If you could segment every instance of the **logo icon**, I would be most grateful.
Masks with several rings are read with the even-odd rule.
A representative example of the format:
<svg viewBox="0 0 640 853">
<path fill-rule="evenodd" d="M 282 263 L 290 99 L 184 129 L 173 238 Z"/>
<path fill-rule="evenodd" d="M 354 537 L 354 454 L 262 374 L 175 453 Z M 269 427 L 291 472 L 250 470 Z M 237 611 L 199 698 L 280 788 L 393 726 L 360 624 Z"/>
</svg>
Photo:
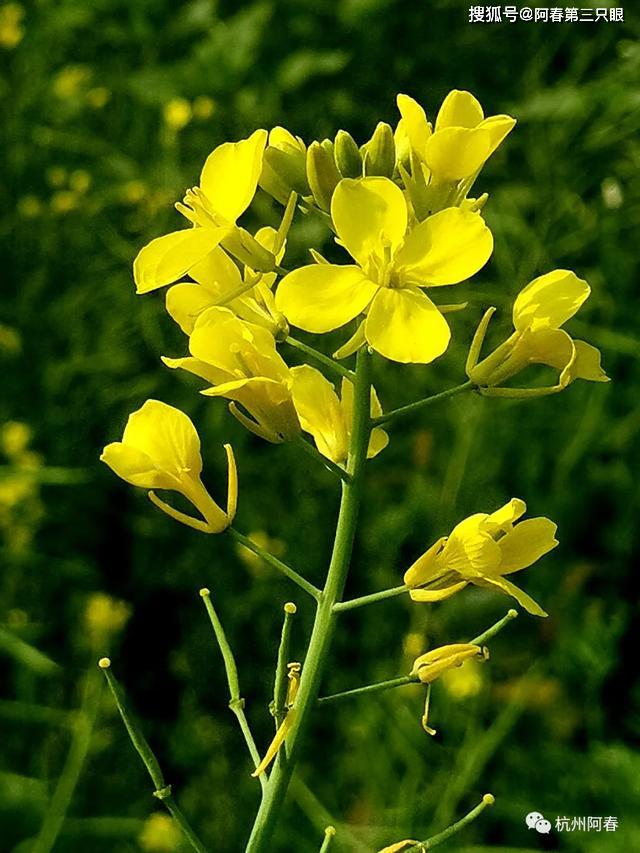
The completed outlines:
<svg viewBox="0 0 640 853">
<path fill-rule="evenodd" d="M 540 812 L 530 812 L 525 819 L 526 824 L 529 829 L 535 829 L 540 834 L 549 834 L 551 830 L 551 823 L 547 820 L 544 817 Z"/>
</svg>

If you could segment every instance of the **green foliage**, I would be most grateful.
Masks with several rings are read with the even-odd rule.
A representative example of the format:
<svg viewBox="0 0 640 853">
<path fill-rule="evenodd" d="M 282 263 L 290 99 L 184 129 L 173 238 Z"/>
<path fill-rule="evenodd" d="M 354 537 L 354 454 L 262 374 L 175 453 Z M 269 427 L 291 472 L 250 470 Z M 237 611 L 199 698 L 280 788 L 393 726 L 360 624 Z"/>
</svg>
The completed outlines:
<svg viewBox="0 0 640 853">
<path fill-rule="evenodd" d="M 24 5 L 23 38 L 14 48 L 0 47 L 0 142 L 3 151 L 0 340 L 2 371 L 1 419 L 27 423 L 34 436 L 18 457 L 6 451 L 0 470 L 1 636 L 3 758 L 0 767 L 0 811 L 5 849 L 28 850 L 25 840 L 38 834 L 65 763 L 86 672 L 103 653 L 111 655 L 184 812 L 214 850 L 241 850 L 259 792 L 226 699 L 224 673 L 197 590 L 209 586 L 240 666 L 240 683 L 258 742 L 264 750 L 274 731 L 268 711 L 283 602 L 294 597 L 299 605 L 292 632 L 293 657 L 302 650 L 313 612 L 286 581 L 224 539 L 205 537 L 172 523 L 100 467 L 99 450 L 118 435 L 126 415 L 151 395 L 188 411 L 202 434 L 206 480 L 219 483 L 225 465 L 214 449 L 231 440 L 241 468 L 238 528 L 272 538 L 286 560 L 319 584 L 329 553 L 337 503 L 333 482 L 293 446 L 270 446 L 243 432 L 218 401 L 198 397 L 196 383 L 161 368 L 157 354 L 177 355 L 183 346 L 158 296 L 135 297 L 130 262 L 145 241 L 176 226 L 172 203 L 197 181 L 201 161 L 218 142 L 281 123 L 308 141 L 347 129 L 361 145 L 380 119 L 395 124 L 395 92 L 406 91 L 434 111 L 449 88 L 470 88 L 492 114 L 508 111 L 520 124 L 484 172 L 478 187 L 491 195 L 484 212 L 497 241 L 493 259 L 474 284 L 462 288 L 470 307 L 450 317 L 455 343 L 434 366 L 403 368 L 376 360 L 373 379 L 386 410 L 459 383 L 467 345 L 486 304 L 499 308 L 491 335 L 503 340 L 513 297 L 530 278 L 557 266 L 575 269 L 593 287 L 593 295 L 570 330 L 601 348 L 611 385 L 575 384 L 560 395 L 525 403 L 461 396 L 394 426 L 390 447 L 369 466 L 366 507 L 347 594 L 354 596 L 399 584 L 405 567 L 456 521 L 521 494 L 534 514 L 557 520 L 561 545 L 527 577 L 527 589 L 553 615 L 545 623 L 522 617 L 495 639 L 478 694 L 462 700 L 440 683 L 433 688 L 431 723 L 442 733 L 436 742 L 420 729 L 422 691 L 411 686 L 318 712 L 303 766 L 288 803 L 290 834 L 281 833 L 273 851 L 317 851 L 327 822 L 337 822 L 336 851 L 438 831 L 490 789 L 498 801 L 463 837 L 476 850 L 537 847 L 524 823 L 525 813 L 619 816 L 617 834 L 562 834 L 560 850 L 617 852 L 640 848 L 637 797 L 639 720 L 637 582 L 631 560 L 637 537 L 639 337 L 635 240 L 640 223 L 639 23 L 626 8 L 627 24 L 467 24 L 468 8 L 455 0 L 408 5 L 397 0 L 209 2 L 42 0 Z M 430 608 L 395 598 L 342 616 L 326 693 L 408 672 L 413 648 L 467 639 L 504 613 L 504 600 L 475 590 Z M 105 696 L 56 850 L 134 851 L 156 802 L 111 704 Z M 128 603 L 132 614 L 96 630 L 86 608 L 96 591 Z M 289 244 L 293 264 L 307 243 L 330 252 L 323 225 L 310 218 L 297 222 Z M 253 205 L 261 220 L 278 215 L 264 194 Z"/>
</svg>

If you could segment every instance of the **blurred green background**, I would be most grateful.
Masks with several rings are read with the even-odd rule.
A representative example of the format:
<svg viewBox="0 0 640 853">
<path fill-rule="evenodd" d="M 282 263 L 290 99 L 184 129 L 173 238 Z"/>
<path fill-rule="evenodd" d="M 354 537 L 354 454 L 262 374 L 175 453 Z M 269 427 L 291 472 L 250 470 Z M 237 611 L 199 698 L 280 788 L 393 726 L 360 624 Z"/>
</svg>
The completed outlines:
<svg viewBox="0 0 640 853">
<path fill-rule="evenodd" d="M 351 597 L 398 584 L 406 567 L 437 537 L 470 512 L 493 510 L 514 495 L 559 523 L 560 547 L 524 576 L 523 584 L 552 614 L 545 622 L 524 615 L 493 640 L 491 664 L 434 685 L 431 721 L 441 735 L 432 740 L 420 728 L 423 690 L 412 687 L 319 710 L 273 851 L 316 851 L 326 822 L 337 822 L 336 851 L 366 850 L 440 830 L 491 790 L 497 804 L 448 846 L 458 852 L 552 850 L 617 853 L 640 849 L 640 721 L 638 581 L 633 556 L 638 518 L 639 338 L 637 242 L 640 225 L 640 22 L 627 3 L 625 24 L 468 24 L 468 5 L 454 0 L 409 4 L 394 0 L 279 0 L 250 3 L 152 0 L 38 0 L 0 5 L 0 136 L 3 155 L 0 323 L 1 395 L 0 538 L 2 553 L 0 652 L 2 755 L 0 762 L 0 846 L 6 851 L 179 851 L 100 679 L 94 660 L 109 653 L 185 811 L 212 851 L 241 851 L 257 804 L 257 786 L 227 702 L 223 669 L 197 590 L 208 585 L 238 657 L 249 716 L 262 750 L 273 736 L 268 704 L 283 603 L 292 597 L 300 606 L 294 629 L 294 653 L 301 656 L 313 612 L 286 580 L 237 551 L 225 537 L 204 537 L 170 521 L 97 461 L 102 445 L 119 437 L 127 414 L 152 396 L 187 410 L 203 437 L 206 482 L 221 496 L 224 471 L 221 442 L 232 441 L 239 461 L 241 492 L 238 523 L 320 584 L 331 545 L 338 495 L 331 477 L 290 447 L 268 445 L 242 431 L 221 402 L 199 397 L 197 382 L 163 369 L 158 356 L 183 354 L 185 341 L 163 310 L 163 294 L 135 297 L 131 260 L 149 238 L 183 226 L 171 205 L 197 180 L 204 157 L 220 142 L 280 123 L 309 141 L 346 128 L 363 143 L 380 119 L 396 124 L 395 93 L 413 94 L 432 116 L 449 88 L 470 88 L 490 114 L 509 112 L 520 122 L 477 184 L 491 195 L 485 213 L 497 241 L 494 258 L 470 286 L 455 289 L 472 303 L 451 319 L 455 339 L 446 356 L 431 366 L 405 368 L 376 359 L 375 382 L 386 409 L 461 382 L 466 348 L 484 306 L 497 305 L 496 340 L 509 329 L 512 298 L 532 276 L 567 266 L 592 283 L 593 295 L 568 329 L 601 348 L 610 385 L 576 384 L 560 395 L 526 403 L 461 397 L 391 427 L 391 445 L 369 466 L 367 496 L 348 593 Z M 509 601 L 474 589 L 432 608 L 396 598 L 343 616 L 324 693 L 402 674 L 425 647 L 472 637 L 505 613 Z M 523 817 L 534 809 L 548 816 L 618 816 L 618 832 L 566 832 L 532 837 Z M 322 249 L 327 234 L 302 218 L 292 230 L 287 266 L 303 260 L 305 245 Z M 258 196 L 247 218 L 249 226 L 277 221 L 278 212 L 266 196 Z"/>
</svg>

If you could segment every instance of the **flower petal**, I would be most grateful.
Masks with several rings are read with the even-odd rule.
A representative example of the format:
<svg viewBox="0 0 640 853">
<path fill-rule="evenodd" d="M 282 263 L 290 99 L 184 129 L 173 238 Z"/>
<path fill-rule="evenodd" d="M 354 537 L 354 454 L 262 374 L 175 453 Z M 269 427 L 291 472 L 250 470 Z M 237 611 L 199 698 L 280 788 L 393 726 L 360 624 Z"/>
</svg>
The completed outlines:
<svg viewBox="0 0 640 853">
<path fill-rule="evenodd" d="M 590 288 L 587 282 L 577 277 L 573 271 L 558 269 L 532 280 L 519 294 L 513 305 L 513 321 L 515 329 L 521 331 L 528 327 L 533 328 L 548 326 L 556 329 L 560 327 L 577 312 L 590 294 Z"/>
<path fill-rule="evenodd" d="M 401 268 L 411 283 L 423 286 L 438 286 L 458 283 L 471 277 L 486 264 L 493 250 L 493 236 L 479 214 L 454 208 L 448 208 L 429 217 L 417 226 L 409 235 L 394 261 L 396 267 Z"/>
<path fill-rule="evenodd" d="M 157 469 L 179 476 L 188 471 L 191 477 L 197 477 L 202 471 L 202 462 L 200 451 L 200 440 L 194 425 L 188 416 L 178 409 L 156 400 L 151 399 L 146 401 L 140 409 L 130 415 L 123 434 L 122 443 L 147 454 Z"/>
<path fill-rule="evenodd" d="M 420 160 L 424 160 L 426 145 L 427 141 L 432 134 L 432 130 L 424 110 L 413 98 L 404 94 L 398 94 L 396 101 L 401 116 L 402 127 L 408 138 L 411 149 L 416 153 Z"/>
<path fill-rule="evenodd" d="M 137 293 L 141 294 L 149 292 L 174 282 L 186 274 L 196 264 L 204 259 L 220 242 L 229 231 L 225 228 L 202 228 L 198 227 L 171 233 L 153 240 L 139 252 L 134 262 L 133 269 Z"/>
<path fill-rule="evenodd" d="M 198 284 L 180 283 L 169 288 L 166 295 L 166 310 L 172 318 L 186 335 L 190 335 L 200 314 L 216 304 L 216 299 L 208 290 Z"/>
<path fill-rule="evenodd" d="M 291 388 L 294 405 L 303 430 L 311 434 L 319 451 L 327 458 L 339 464 L 346 460 L 348 449 L 348 437 L 347 426 L 341 404 L 332 384 L 316 369 L 307 365 L 291 368 L 292 383 Z"/>
<path fill-rule="evenodd" d="M 447 322 L 427 296 L 416 288 L 398 290 L 381 287 L 373 300 L 365 324 L 365 335 L 368 342 L 375 350 L 388 359 L 404 363 L 429 363 L 444 353 L 450 340 L 450 331 Z"/>
<path fill-rule="evenodd" d="M 491 134 L 486 128 L 479 128 L 447 127 L 441 130 L 436 130 L 427 142 L 425 156 L 426 162 L 435 179 L 440 182 L 454 182 L 471 176 L 481 167 L 490 154 L 492 141 Z"/>
<path fill-rule="evenodd" d="M 189 272 L 190 277 L 200 284 L 216 297 L 229 293 L 239 288 L 243 283 L 239 269 L 233 261 L 222 248 L 217 247 L 203 260 L 194 266 Z"/>
<path fill-rule="evenodd" d="M 176 479 L 171 475 L 156 468 L 152 459 L 140 449 L 129 446 L 121 442 L 113 442 L 105 447 L 99 459 L 109 466 L 115 474 L 125 481 L 135 486 L 150 489 L 158 488 L 163 489 L 176 489 Z"/>
<path fill-rule="evenodd" d="M 477 126 L 490 132 L 490 142 L 489 155 L 493 154 L 516 124 L 516 120 L 510 116 L 506 115 L 498 115 L 487 118 Z"/>
<path fill-rule="evenodd" d="M 311 332 L 322 333 L 338 328 L 354 318 L 366 308 L 378 289 L 374 283 L 365 277 L 359 267 L 327 264 L 315 264 L 305 266 L 290 273 L 281 280 L 276 293 L 276 306 L 293 325 Z"/>
<path fill-rule="evenodd" d="M 484 113 L 481 104 L 471 93 L 465 90 L 452 90 L 446 97 L 441 106 L 436 119 L 435 130 L 438 131 L 450 127 L 475 128 L 484 118 Z"/>
<path fill-rule="evenodd" d="M 500 576 L 499 578 L 484 578 L 477 581 L 472 581 L 478 585 L 490 588 L 512 597 L 529 613 L 541 617 L 547 617 L 548 615 L 534 599 L 514 584 Z"/>
<path fill-rule="evenodd" d="M 214 210 L 230 223 L 234 223 L 250 204 L 255 194 L 262 167 L 262 161 L 268 134 L 266 130 L 257 130 L 248 138 L 235 143 L 225 143 L 219 146 L 210 154 L 205 163 L 200 178 L 200 186 Z"/>
<path fill-rule="evenodd" d="M 435 602 L 448 599 L 468 585 L 469 581 L 464 580 L 447 587 L 440 589 L 419 588 L 410 590 L 410 597 L 413 601 L 420 602 Z"/>
<path fill-rule="evenodd" d="M 523 500 L 516 498 L 512 498 L 509 502 L 499 509 L 490 514 L 482 525 L 484 529 L 490 532 L 503 530 L 506 531 L 512 529 L 512 525 L 526 512 L 526 504 Z"/>
<path fill-rule="evenodd" d="M 371 256 L 384 257 L 385 246 L 389 246 L 392 254 L 402 241 L 406 232 L 408 215 L 406 201 L 400 188 L 386 177 L 367 177 L 359 179 L 342 179 L 336 188 L 331 201 L 331 216 L 338 236 L 342 244 L 361 267 L 365 267 Z"/>
<path fill-rule="evenodd" d="M 601 353 L 597 348 L 581 340 L 575 340 L 574 343 L 576 353 L 576 357 L 574 362 L 570 369 L 572 379 L 577 378 L 584 379 L 589 381 L 604 382 L 611 381 L 601 366 Z"/>
<path fill-rule="evenodd" d="M 555 537 L 557 530 L 557 525 L 543 516 L 522 521 L 515 525 L 512 530 L 498 541 L 501 553 L 501 560 L 498 570 L 500 576 L 527 568 L 558 545 L 558 541 Z"/>
</svg>

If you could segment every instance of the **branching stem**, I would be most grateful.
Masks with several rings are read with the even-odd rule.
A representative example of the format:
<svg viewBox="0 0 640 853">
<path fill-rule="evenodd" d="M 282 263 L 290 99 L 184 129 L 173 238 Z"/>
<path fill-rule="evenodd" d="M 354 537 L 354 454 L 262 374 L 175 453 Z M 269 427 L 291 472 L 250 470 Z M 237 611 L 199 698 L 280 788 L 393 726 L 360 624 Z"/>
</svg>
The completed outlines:
<svg viewBox="0 0 640 853">
<path fill-rule="evenodd" d="M 379 426 L 402 417 L 412 414 L 439 401 L 447 399 L 468 390 L 472 390 L 475 386 L 470 380 L 460 385 L 446 390 L 437 394 L 427 397 L 391 411 L 384 413 L 373 420 L 373 426 Z"/>
<path fill-rule="evenodd" d="M 306 355 L 310 358 L 341 377 L 347 378 L 354 382 L 355 376 L 353 371 L 345 367 L 337 361 L 312 347 L 288 335 L 285 342 Z"/>
</svg>

